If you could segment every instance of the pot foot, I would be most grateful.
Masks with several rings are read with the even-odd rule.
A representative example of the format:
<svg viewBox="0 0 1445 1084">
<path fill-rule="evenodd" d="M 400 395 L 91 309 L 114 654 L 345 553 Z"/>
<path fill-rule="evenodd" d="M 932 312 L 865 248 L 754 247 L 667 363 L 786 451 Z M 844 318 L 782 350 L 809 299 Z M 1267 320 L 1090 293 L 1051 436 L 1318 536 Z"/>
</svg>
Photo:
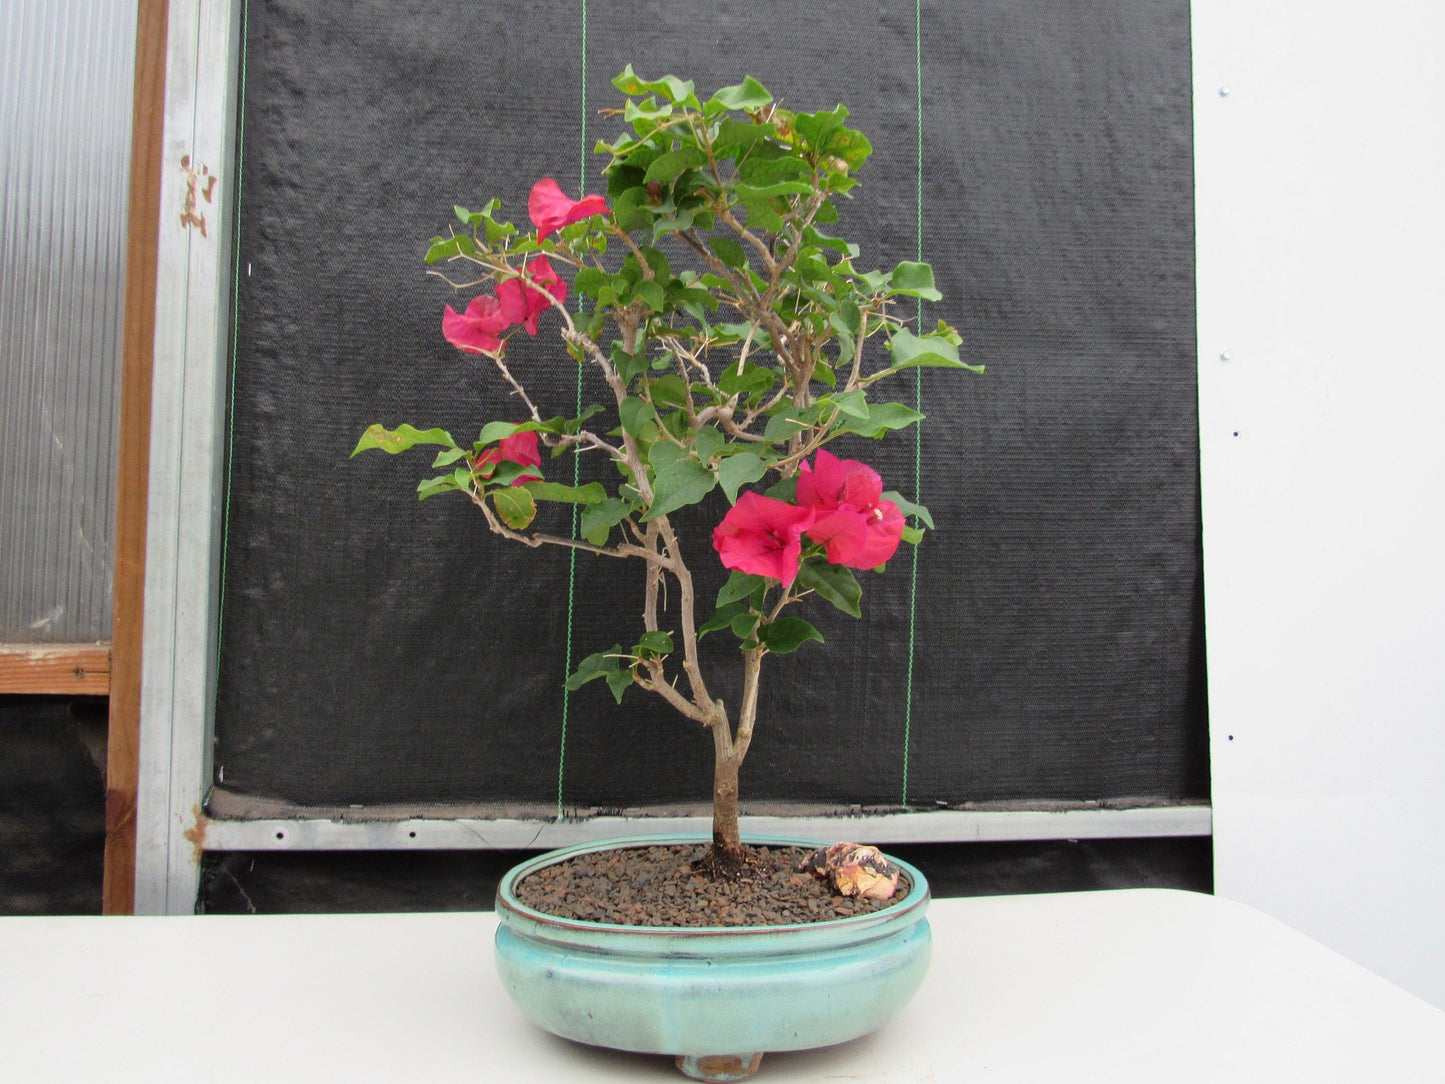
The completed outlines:
<svg viewBox="0 0 1445 1084">
<path fill-rule="evenodd" d="M 725 1084 L 748 1079 L 757 1073 L 763 1054 L 758 1052 L 753 1054 L 731 1055 L 677 1055 L 675 1061 L 678 1069 L 688 1077 L 711 1084 Z"/>
</svg>

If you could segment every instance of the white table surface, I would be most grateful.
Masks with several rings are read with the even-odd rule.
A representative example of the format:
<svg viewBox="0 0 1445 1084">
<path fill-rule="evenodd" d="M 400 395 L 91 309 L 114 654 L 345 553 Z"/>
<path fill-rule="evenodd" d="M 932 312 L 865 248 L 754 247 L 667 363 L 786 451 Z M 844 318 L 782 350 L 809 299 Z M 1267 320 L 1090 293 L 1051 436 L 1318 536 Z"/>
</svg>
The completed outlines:
<svg viewBox="0 0 1445 1084">
<path fill-rule="evenodd" d="M 937 900 L 930 907 L 936 953 L 923 989 L 897 1019 L 869 1037 L 824 1050 L 766 1055 L 757 1081 L 906 1082 L 1445 1081 L 1445 1014 L 1256 910 L 1208 896 L 1165 889 Z M 531 1082 L 683 1081 L 668 1058 L 593 1049 L 551 1037 L 527 1023 L 506 997 L 493 973 L 491 941 L 497 920 L 488 912 L 408 915 L 0 919 L 0 1080 L 116 1082 Z"/>
</svg>

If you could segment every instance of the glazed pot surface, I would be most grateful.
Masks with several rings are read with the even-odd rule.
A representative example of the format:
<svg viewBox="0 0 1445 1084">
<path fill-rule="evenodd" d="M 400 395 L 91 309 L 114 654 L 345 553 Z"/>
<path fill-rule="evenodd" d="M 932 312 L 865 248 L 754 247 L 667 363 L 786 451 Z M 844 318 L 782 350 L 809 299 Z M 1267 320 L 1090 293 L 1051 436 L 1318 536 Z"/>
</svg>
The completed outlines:
<svg viewBox="0 0 1445 1084">
<path fill-rule="evenodd" d="M 699 1058 L 812 1048 L 846 1041 L 874 1030 L 901 1009 L 921 984 L 931 953 L 931 933 L 925 915 L 930 892 L 921 872 L 897 859 L 912 887 L 906 896 L 891 906 L 868 914 L 795 925 L 681 928 L 621 925 L 558 918 L 527 907 L 516 898 L 515 885 L 533 871 L 584 852 L 644 846 L 707 843 L 706 836 L 632 838 L 567 848 L 523 862 L 504 877 L 498 889 L 496 959 L 502 983 L 529 1019 L 550 1032 L 576 1041 L 618 1049 Z M 816 842 L 750 836 L 748 845 L 816 847 Z"/>
</svg>

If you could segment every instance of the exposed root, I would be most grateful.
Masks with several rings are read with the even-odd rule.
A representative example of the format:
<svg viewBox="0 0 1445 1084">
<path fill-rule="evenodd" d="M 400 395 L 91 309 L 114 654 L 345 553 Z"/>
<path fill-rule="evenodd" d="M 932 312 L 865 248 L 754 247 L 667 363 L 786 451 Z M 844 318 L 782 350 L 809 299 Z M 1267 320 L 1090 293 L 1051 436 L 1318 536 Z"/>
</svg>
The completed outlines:
<svg viewBox="0 0 1445 1084">
<path fill-rule="evenodd" d="M 691 863 L 694 871 L 703 874 L 713 881 L 736 882 L 750 879 L 749 875 L 759 869 L 761 865 L 751 849 L 741 844 L 736 849 L 728 847 L 715 839 L 703 856 Z"/>
</svg>

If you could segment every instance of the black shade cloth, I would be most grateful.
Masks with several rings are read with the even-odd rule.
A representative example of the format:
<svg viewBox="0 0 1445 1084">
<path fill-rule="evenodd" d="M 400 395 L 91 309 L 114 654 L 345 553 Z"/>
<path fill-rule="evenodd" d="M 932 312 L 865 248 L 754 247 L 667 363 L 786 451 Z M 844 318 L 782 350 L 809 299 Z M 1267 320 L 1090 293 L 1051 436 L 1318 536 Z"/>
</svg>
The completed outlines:
<svg viewBox="0 0 1445 1084">
<path fill-rule="evenodd" d="M 511 867 L 537 852 L 498 851 L 374 852 L 257 852 L 209 853 L 203 862 L 198 909 L 204 913 L 375 913 L 493 909 L 498 882 Z M 909 845 L 888 847 L 888 853 L 911 863 L 924 873 L 934 898 L 1134 888 L 1166 888 L 1209 893 L 1213 885 L 1211 841 L 1205 837 Z"/>
<path fill-rule="evenodd" d="M 101 914 L 106 826 L 106 792 L 105 779 L 107 704 L 104 698 L 0 694 L 0 915 Z"/>
<path fill-rule="evenodd" d="M 303 805 L 446 802 L 598 809 L 707 798 L 711 740 L 656 699 L 634 690 L 619 709 L 600 682 L 572 694 L 564 709 L 562 679 L 579 658 L 640 631 L 640 569 L 580 555 L 569 604 L 567 552 L 527 549 L 488 535 L 478 512 L 456 495 L 415 502 L 428 454 L 347 456 L 369 423 L 439 425 L 468 440 L 487 419 L 521 417 L 489 362 L 456 353 L 439 335 L 442 304 L 463 304 L 421 264 L 426 238 L 446 229 L 453 203 L 476 207 L 495 194 L 522 225 L 530 183 L 547 174 L 577 195 L 584 147 L 619 130 L 610 78 L 630 62 L 643 74 L 691 77 L 705 94 L 751 73 L 794 110 L 846 105 L 875 148 L 836 229 L 863 247 L 860 265 L 890 268 L 919 249 L 945 296 L 923 314 L 955 323 L 985 377 L 924 371 L 919 483 L 912 431 L 852 446 L 895 488 L 928 504 L 937 524 L 918 552 L 915 616 L 909 551 L 882 576 L 864 574 L 864 621 L 813 607 L 827 644 L 766 661 L 758 734 L 743 774 L 744 799 L 876 805 L 1208 796 L 1195 370 L 1189 12 L 1185 2 L 792 3 L 721 0 L 608 4 L 249 2 L 246 17 L 236 345 L 216 763 L 226 789 Z M 545 331 L 536 341 L 515 340 L 508 357 L 548 414 L 572 412 L 577 371 Z M 722 510 L 716 496 L 683 517 L 704 596 L 723 580 L 705 535 Z M 736 651 L 716 636 L 712 660 L 732 674 Z M 603 191 L 599 159 L 588 155 L 586 191 Z M 555 460 L 549 476 L 571 482 L 570 460 Z M 911 375 L 893 396 L 913 402 Z"/>
</svg>

